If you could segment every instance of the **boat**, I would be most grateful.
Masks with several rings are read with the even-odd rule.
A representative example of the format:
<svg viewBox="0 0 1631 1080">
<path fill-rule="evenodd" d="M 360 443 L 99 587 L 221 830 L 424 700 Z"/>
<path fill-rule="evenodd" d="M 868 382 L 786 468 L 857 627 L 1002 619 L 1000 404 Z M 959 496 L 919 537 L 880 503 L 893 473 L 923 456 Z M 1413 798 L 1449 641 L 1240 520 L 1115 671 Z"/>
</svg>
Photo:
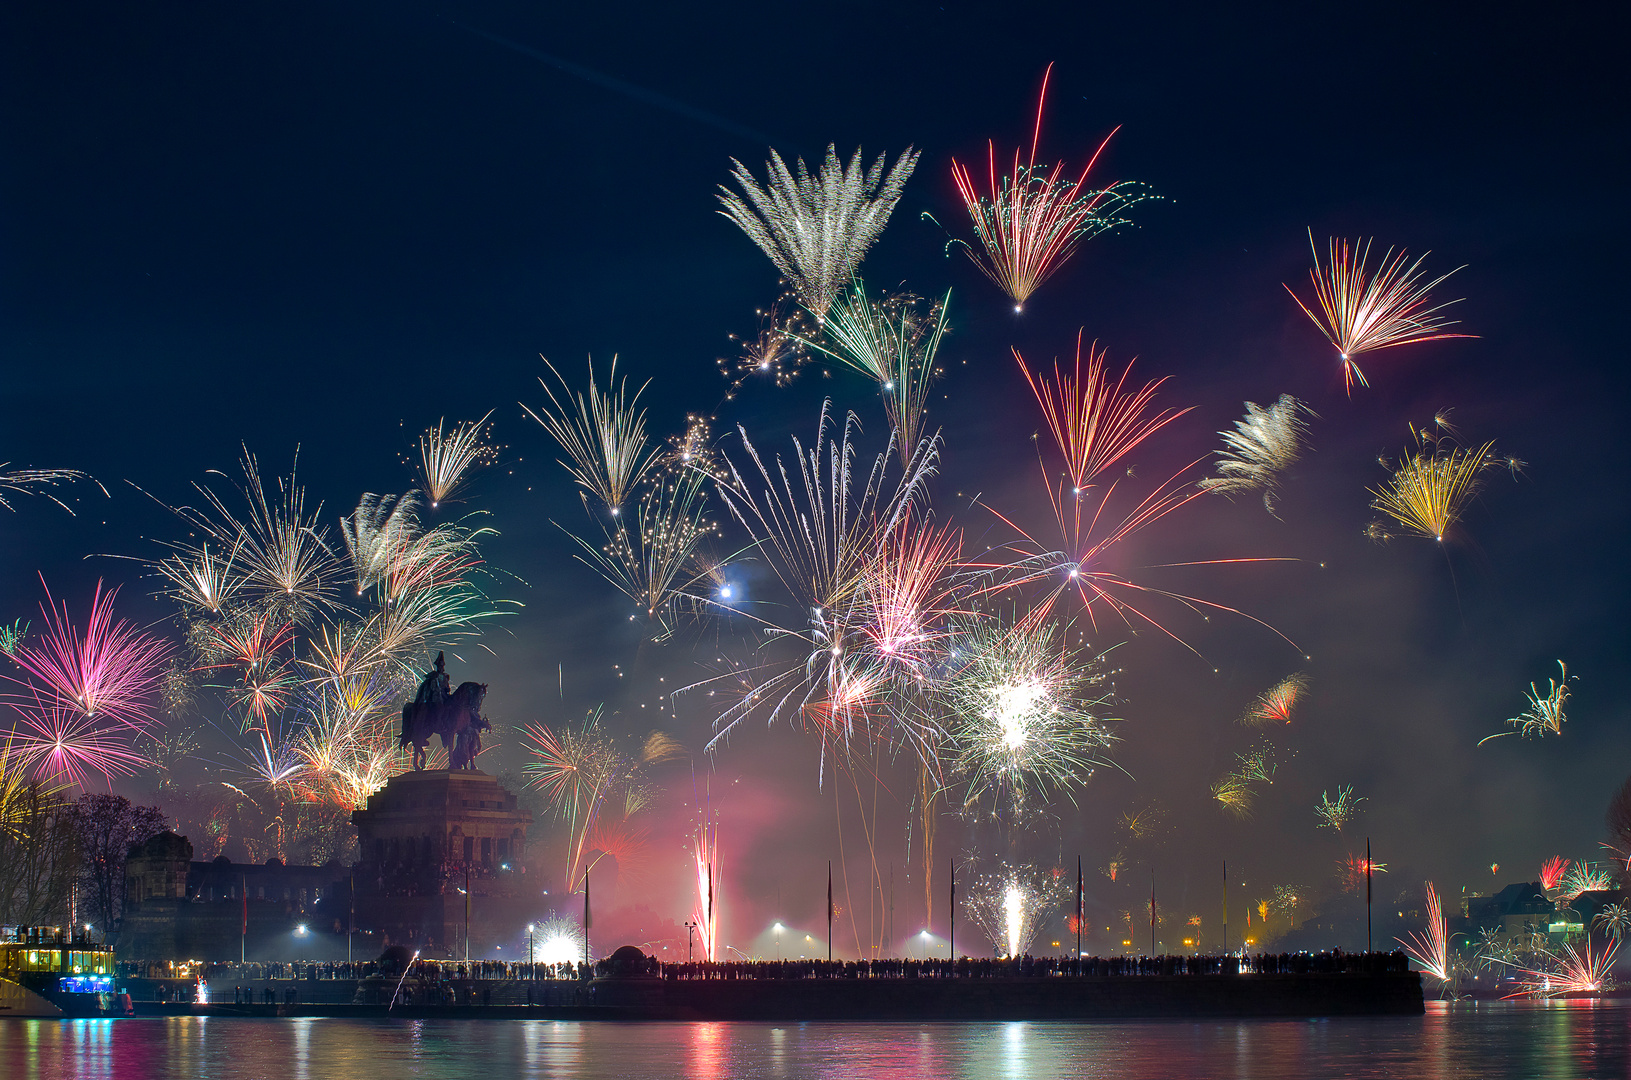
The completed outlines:
<svg viewBox="0 0 1631 1080">
<path fill-rule="evenodd" d="M 130 1016 L 129 996 L 116 994 L 114 983 L 114 948 L 92 940 L 89 928 L 70 930 L 60 927 L 18 927 L 0 939 L 0 1016 L 40 1018 Z"/>
</svg>

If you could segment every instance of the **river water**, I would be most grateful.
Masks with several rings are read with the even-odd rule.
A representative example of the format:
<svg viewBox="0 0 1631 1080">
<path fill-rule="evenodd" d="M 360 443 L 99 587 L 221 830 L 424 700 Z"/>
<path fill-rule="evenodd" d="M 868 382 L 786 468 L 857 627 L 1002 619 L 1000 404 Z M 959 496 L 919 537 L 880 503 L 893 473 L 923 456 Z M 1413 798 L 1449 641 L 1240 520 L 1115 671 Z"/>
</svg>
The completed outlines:
<svg viewBox="0 0 1631 1080">
<path fill-rule="evenodd" d="M 1343 1078 L 1623 1078 L 1631 1076 L 1631 1007 L 1618 1001 L 1429 1005 L 1425 1017 L 1307 1021 L 890 1023 L 598 1023 L 540 1021 L 175 1018 L 67 1021 L 0 1020 L 0 1078 L 201 1078 L 408 1080 L 466 1077 L 496 1080 L 525 1076 L 573 1077 L 846 1078 L 865 1075 L 925 1080 L 932 1077 Z"/>
</svg>

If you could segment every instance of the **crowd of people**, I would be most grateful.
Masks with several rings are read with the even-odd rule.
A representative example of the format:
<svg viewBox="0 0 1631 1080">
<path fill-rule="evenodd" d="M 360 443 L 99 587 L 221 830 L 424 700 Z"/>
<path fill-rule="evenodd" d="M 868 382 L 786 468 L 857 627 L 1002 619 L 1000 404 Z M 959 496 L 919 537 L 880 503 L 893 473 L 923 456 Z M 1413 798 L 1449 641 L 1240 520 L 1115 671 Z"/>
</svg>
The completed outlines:
<svg viewBox="0 0 1631 1080">
<path fill-rule="evenodd" d="M 643 971 L 620 968 L 616 974 L 656 976 L 668 980 L 740 980 L 1101 977 L 1153 975 L 1260 974 L 1377 974 L 1409 971 L 1404 952 L 1348 953 L 1337 950 L 1315 953 L 1077 957 L 962 958 L 958 959 L 795 960 L 665 963 L 647 956 Z M 202 978 L 217 986 L 283 980 L 367 980 L 371 978 L 399 978 L 405 973 L 401 963 L 371 961 L 363 962 L 223 963 L 184 966 L 163 962 L 120 962 L 116 969 L 122 978 Z M 611 960 L 554 964 L 495 961 L 451 961 L 413 960 L 409 976 L 422 983 L 446 984 L 471 982 L 578 981 L 614 974 Z"/>
</svg>

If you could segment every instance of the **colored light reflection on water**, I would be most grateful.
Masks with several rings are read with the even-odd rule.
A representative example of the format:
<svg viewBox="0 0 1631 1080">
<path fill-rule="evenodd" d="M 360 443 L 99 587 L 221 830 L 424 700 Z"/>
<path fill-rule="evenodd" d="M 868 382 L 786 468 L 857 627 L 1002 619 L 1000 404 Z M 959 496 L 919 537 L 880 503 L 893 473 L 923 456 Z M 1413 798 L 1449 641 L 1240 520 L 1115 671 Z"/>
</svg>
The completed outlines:
<svg viewBox="0 0 1631 1080">
<path fill-rule="evenodd" d="M 289 1080 L 351 1076 L 461 1077 L 466 1076 L 788 1078 L 870 1076 L 919 1080 L 935 1077 L 1284 1077 L 1620 1077 L 1631 1075 L 1631 1002 L 1429 1004 L 1425 1017 L 1276 1021 L 1009 1022 L 924 1024 L 618 1023 L 518 1021 L 181 1018 L 61 1021 L 0 1020 L 0 1075 L 12 1080 L 69 1076 L 125 1079 L 209 1076 L 268 1077 Z"/>
</svg>

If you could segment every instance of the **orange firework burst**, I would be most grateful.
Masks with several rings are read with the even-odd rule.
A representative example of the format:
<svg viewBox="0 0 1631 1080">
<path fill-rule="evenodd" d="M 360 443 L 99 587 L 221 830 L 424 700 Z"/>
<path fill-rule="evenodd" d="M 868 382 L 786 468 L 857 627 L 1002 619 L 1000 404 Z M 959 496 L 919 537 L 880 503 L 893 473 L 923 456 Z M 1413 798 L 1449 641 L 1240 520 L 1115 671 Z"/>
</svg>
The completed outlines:
<svg viewBox="0 0 1631 1080">
<path fill-rule="evenodd" d="M 1163 596 L 1194 610 L 1203 607 L 1242 615 L 1237 609 L 1136 582 L 1110 566 L 1112 554 L 1129 538 L 1204 494 L 1203 490 L 1186 482 L 1185 475 L 1200 462 L 1191 462 L 1157 485 L 1128 510 L 1116 490 L 1125 483 L 1131 486 L 1133 471 L 1090 495 L 1088 483 L 1187 410 L 1152 412 L 1155 391 L 1164 380 L 1156 380 L 1135 391 L 1125 390 L 1128 370 L 1113 382 L 1103 371 L 1103 354 L 1090 350 L 1085 379 L 1079 368 L 1069 377 L 1056 367 L 1056 383 L 1026 374 L 1065 462 L 1064 476 L 1055 484 L 1046 461 L 1039 461 L 1058 533 L 1058 546 L 1040 541 L 1008 516 L 993 510 L 1020 538 L 1006 545 L 1014 560 L 968 563 L 970 569 L 991 579 L 983 591 L 995 592 L 1041 584 L 1047 588 L 1026 619 L 1032 623 L 1048 619 L 1060 598 L 1075 593 L 1097 631 L 1099 609 L 1108 609 L 1130 625 L 1137 620 L 1190 647 L 1139 605 L 1144 597 Z M 1165 567 L 1282 560 L 1239 558 L 1169 564 Z"/>
<path fill-rule="evenodd" d="M 1012 352 L 1042 409 L 1050 431 L 1061 451 L 1075 494 L 1079 494 L 1093 479 L 1163 427 L 1189 412 L 1191 408 L 1150 411 L 1156 393 L 1168 377 L 1153 380 L 1135 391 L 1125 390 L 1132 362 L 1113 383 L 1106 373 L 1107 349 L 1098 349 L 1096 341 L 1088 347 L 1085 374 L 1083 370 L 1082 338 L 1085 331 L 1079 330 L 1073 369 L 1068 374 L 1055 359 L 1053 382 L 1039 374 L 1033 375 L 1016 347 Z"/>
<path fill-rule="evenodd" d="M 1407 266 L 1405 252 L 1388 249 L 1373 277 L 1365 269 L 1372 241 L 1351 245 L 1347 240 L 1330 240 L 1328 264 L 1321 266 L 1310 229 L 1309 237 L 1315 265 L 1311 273 L 1319 314 L 1286 285 L 1287 291 L 1339 352 L 1348 393 L 1355 382 L 1368 387 L 1367 379 L 1353 358 L 1361 354 L 1399 345 L 1451 338 L 1469 338 L 1477 335 L 1443 332 L 1457 322 L 1435 314 L 1458 300 L 1428 307 L 1430 291 L 1462 267 L 1426 282 L 1419 270 L 1425 255 Z"/>
</svg>

